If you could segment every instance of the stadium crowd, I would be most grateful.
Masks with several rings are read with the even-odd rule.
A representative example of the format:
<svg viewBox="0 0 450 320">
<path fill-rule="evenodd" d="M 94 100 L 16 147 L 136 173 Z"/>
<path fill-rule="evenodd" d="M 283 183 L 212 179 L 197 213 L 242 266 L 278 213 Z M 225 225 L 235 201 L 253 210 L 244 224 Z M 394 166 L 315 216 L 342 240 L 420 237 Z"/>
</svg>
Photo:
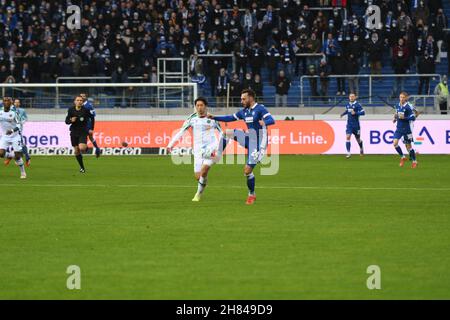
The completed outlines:
<svg viewBox="0 0 450 320">
<path fill-rule="evenodd" d="M 123 82 L 134 76 L 143 76 L 145 81 L 156 81 L 156 59 L 162 57 L 184 57 L 188 62 L 189 72 L 197 80 L 206 78 L 211 84 L 211 95 L 224 96 L 228 81 L 234 93 L 246 88 L 252 88 L 261 96 L 264 82 L 275 86 L 279 103 L 283 104 L 293 77 L 301 75 L 320 75 L 320 93 L 315 78 L 312 82 L 313 95 L 328 95 L 328 74 L 358 74 L 361 68 L 368 67 L 372 73 L 379 74 L 386 57 L 390 59 L 393 73 L 407 73 L 414 68 L 420 73 L 434 73 L 435 63 L 440 61 L 439 51 L 450 41 L 443 30 L 448 25 L 442 7 L 442 0 L 293 0 L 272 1 L 224 0 L 199 1 L 195 0 L 140 0 L 54 1 L 14 1 L 0 0 L 0 82 L 54 82 L 58 76 L 112 76 L 112 81 Z M 381 7 L 382 25 L 380 30 L 370 31 L 365 28 L 365 17 L 352 12 L 352 3 L 366 7 L 372 3 Z M 67 17 L 66 8 L 69 3 L 79 4 L 82 10 L 81 30 L 69 30 L 66 25 Z M 234 66 L 229 58 L 203 57 L 199 54 L 234 54 Z M 425 78 L 420 83 L 419 92 L 429 92 L 429 79 Z M 351 78 L 348 82 L 350 91 L 358 92 L 358 81 Z M 345 94 L 345 80 L 338 80 L 338 94 Z M 309 10 L 313 8 L 330 6 L 335 10 Z M 300 53 L 309 54 L 323 54 L 323 56 L 296 56 Z M 262 79 L 262 68 L 266 69 L 267 79 Z"/>
</svg>

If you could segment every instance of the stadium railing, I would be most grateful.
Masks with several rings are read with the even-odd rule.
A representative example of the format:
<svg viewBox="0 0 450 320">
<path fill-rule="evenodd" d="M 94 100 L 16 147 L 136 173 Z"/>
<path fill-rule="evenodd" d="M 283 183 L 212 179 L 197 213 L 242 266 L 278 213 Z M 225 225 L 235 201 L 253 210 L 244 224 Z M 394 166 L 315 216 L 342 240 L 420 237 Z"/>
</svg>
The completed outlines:
<svg viewBox="0 0 450 320">
<path fill-rule="evenodd" d="M 368 90 L 369 104 L 373 104 L 373 97 L 375 97 L 374 90 L 374 79 L 391 78 L 402 78 L 406 79 L 411 78 L 416 78 L 417 81 L 422 77 L 427 77 L 433 79 L 437 79 L 441 80 L 441 74 L 362 74 L 357 74 L 355 75 L 330 75 L 325 78 L 329 80 L 333 79 L 337 79 L 341 78 L 348 79 L 358 79 L 360 89 L 362 87 L 361 80 L 368 80 Z M 300 105 L 304 105 L 304 92 L 305 86 L 304 81 L 307 79 L 316 79 L 320 81 L 321 77 L 317 75 L 312 76 L 300 76 Z M 385 97 L 390 96 L 391 92 L 388 93 L 384 92 Z M 376 85 L 380 85 L 377 82 Z"/>
<path fill-rule="evenodd" d="M 86 80 L 92 83 L 92 81 L 103 80 L 112 80 L 112 77 L 108 76 L 88 76 L 90 77 L 82 76 L 64 76 L 62 77 L 57 77 L 56 79 L 56 83 L 62 83 L 62 81 L 67 81 L 71 83 L 77 82 L 81 80 L 86 81 Z M 59 97 L 60 92 L 59 87 L 55 87 L 56 93 L 56 103 L 59 103 L 60 100 Z M 139 76 L 133 77 L 132 75 L 132 77 L 128 77 L 129 80 L 143 80 L 144 78 L 145 77 Z M 54 107 L 59 108 L 59 104 Z"/>
<path fill-rule="evenodd" d="M 198 97 L 198 87 L 196 83 L 189 82 L 181 83 L 134 83 L 129 82 L 125 83 L 1 83 L 0 85 L 2 96 L 8 96 L 20 98 L 24 106 L 28 108 L 58 108 L 62 106 L 65 108 L 71 105 L 74 101 L 74 97 L 82 92 L 86 92 L 93 101 L 96 108 L 130 107 L 135 108 L 192 108 L 194 100 Z M 160 87 L 168 91 L 164 99 L 158 99 L 157 91 Z"/>
</svg>

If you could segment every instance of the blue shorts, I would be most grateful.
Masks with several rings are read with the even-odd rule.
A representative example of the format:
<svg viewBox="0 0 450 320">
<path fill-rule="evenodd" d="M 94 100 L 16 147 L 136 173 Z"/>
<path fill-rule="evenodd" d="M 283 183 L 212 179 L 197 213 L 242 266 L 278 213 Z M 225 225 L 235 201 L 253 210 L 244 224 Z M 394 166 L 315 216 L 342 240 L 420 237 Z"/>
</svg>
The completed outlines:
<svg viewBox="0 0 450 320">
<path fill-rule="evenodd" d="M 256 158 L 256 153 L 260 151 L 261 139 L 255 134 L 250 134 L 241 130 L 234 129 L 233 139 L 239 143 L 243 147 L 247 149 L 247 159 L 246 164 L 251 167 L 254 168 L 259 161 Z"/>
<path fill-rule="evenodd" d="M 356 136 L 360 136 L 360 127 L 348 126 L 346 128 L 346 134 L 348 135 L 352 135 L 352 134 Z"/>
<path fill-rule="evenodd" d="M 394 132 L 394 136 L 393 138 L 398 140 L 403 139 L 404 144 L 412 144 L 414 141 L 412 132 L 410 130 L 406 130 L 398 129 Z"/>
</svg>

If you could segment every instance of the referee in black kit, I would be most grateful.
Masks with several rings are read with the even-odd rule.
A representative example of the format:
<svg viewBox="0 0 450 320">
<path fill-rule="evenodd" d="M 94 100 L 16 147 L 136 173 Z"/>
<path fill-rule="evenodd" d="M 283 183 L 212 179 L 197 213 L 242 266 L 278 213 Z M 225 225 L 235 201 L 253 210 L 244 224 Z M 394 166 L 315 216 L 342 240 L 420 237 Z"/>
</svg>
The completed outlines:
<svg viewBox="0 0 450 320">
<path fill-rule="evenodd" d="M 67 116 L 65 122 L 66 124 L 70 125 L 70 129 L 71 143 L 74 148 L 74 152 L 77 160 L 80 166 L 80 173 L 85 173 L 85 168 L 83 162 L 82 152 L 87 151 L 87 142 L 88 130 L 87 126 L 90 116 L 90 112 L 83 105 L 83 98 L 77 95 L 74 101 L 74 106 L 68 109 Z"/>
</svg>

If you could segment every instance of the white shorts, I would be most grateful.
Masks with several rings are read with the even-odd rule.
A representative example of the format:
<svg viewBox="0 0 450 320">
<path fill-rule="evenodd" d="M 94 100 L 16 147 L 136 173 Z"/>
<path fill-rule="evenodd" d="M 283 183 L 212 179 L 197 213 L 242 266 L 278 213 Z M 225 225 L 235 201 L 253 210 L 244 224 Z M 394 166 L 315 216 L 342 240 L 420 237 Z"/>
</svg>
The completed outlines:
<svg viewBox="0 0 450 320">
<path fill-rule="evenodd" d="M 199 172 L 200 172 L 203 165 L 206 165 L 210 167 L 215 163 L 214 159 L 206 159 L 199 156 L 194 156 L 194 172 L 198 173 Z"/>
<path fill-rule="evenodd" d="M 14 152 L 22 152 L 22 141 L 21 136 L 17 134 L 16 136 L 10 137 L 5 135 L 0 138 L 0 149 L 7 150 L 8 146 L 12 146 Z"/>
</svg>

